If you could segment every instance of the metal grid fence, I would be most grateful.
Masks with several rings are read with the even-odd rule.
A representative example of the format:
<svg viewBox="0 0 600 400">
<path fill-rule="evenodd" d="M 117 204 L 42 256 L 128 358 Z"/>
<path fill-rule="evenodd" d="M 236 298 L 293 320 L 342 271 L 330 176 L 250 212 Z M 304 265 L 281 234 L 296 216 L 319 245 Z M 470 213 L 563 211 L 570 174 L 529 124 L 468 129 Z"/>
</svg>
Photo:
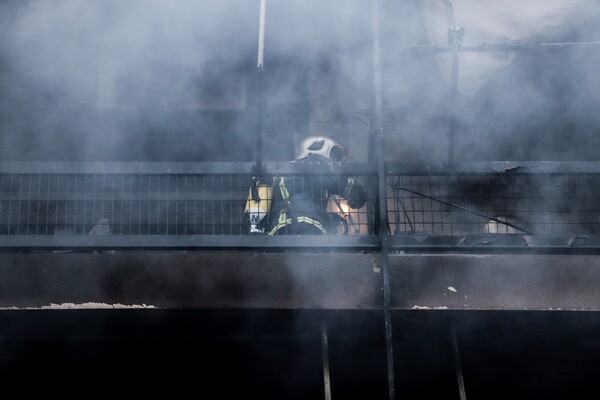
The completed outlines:
<svg viewBox="0 0 600 400">
<path fill-rule="evenodd" d="M 19 235 L 83 235 L 90 234 L 143 235 L 226 234 L 238 234 L 242 223 L 240 209 L 241 200 L 234 201 L 235 195 L 244 184 L 248 184 L 249 180 L 239 176 L 157 175 L 111 174 L 47 174 L 2 174 L 0 178 L 0 234 Z"/>
<path fill-rule="evenodd" d="M 393 234 L 458 235 L 481 234 L 570 235 L 600 235 L 600 174 L 593 173 L 573 174 L 556 173 L 548 174 L 488 174 L 465 175 L 396 175 L 388 181 L 388 208 Z"/>
<path fill-rule="evenodd" d="M 246 201 L 252 181 L 252 175 L 236 174 L 83 174 L 32 174 L 0 174 L 0 235 L 173 235 L 244 235 L 249 233 L 249 223 L 244 212 Z M 340 216 L 341 225 L 330 233 L 336 234 L 373 234 L 373 228 L 367 205 L 358 210 L 348 209 L 345 199 L 332 195 L 326 205 L 328 214 Z M 372 198 L 376 188 L 367 186 L 367 192 Z M 316 193 L 323 192 L 313 185 L 309 191 Z"/>
<path fill-rule="evenodd" d="M 55 169 L 48 163 L 48 173 L 41 164 L 35 168 L 15 167 L 0 169 L 0 237 L 31 236 L 89 237 L 96 235 L 129 236 L 239 236 L 251 234 L 244 210 L 253 176 L 250 166 L 210 166 L 197 169 L 152 167 L 147 171 L 142 168 L 101 169 L 72 167 Z M 457 172 L 394 169 L 386 178 L 389 233 L 398 236 L 454 237 L 485 234 L 524 235 L 600 235 L 600 170 L 594 165 L 585 171 L 498 173 L 489 171 Z M 366 188 L 367 203 L 359 209 L 348 209 L 345 198 L 329 193 L 319 201 L 327 200 L 326 209 L 341 224 L 328 231 L 332 235 L 374 236 L 378 235 L 377 198 L 377 180 L 373 168 L 355 167 L 343 172 L 333 170 L 328 174 L 311 174 L 340 180 L 338 187 L 349 173 Z M 274 177 L 296 177 L 299 172 L 290 166 L 272 168 L 263 178 L 269 182 Z M 317 180 L 312 179 L 309 193 L 324 193 Z M 277 213 L 266 218 L 276 224 Z"/>
</svg>

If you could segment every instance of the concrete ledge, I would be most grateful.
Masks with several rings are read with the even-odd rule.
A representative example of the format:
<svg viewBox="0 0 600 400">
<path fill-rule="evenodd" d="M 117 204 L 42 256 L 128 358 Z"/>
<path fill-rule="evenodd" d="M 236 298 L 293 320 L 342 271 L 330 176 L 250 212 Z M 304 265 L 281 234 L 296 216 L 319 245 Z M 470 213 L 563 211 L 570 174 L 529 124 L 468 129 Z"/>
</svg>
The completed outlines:
<svg viewBox="0 0 600 400">
<path fill-rule="evenodd" d="M 96 253 L 0 254 L 0 309 L 44 308 L 103 308 L 310 309 L 380 310 L 383 304 L 381 260 L 379 254 L 326 252 L 320 253 L 182 252 L 117 252 L 108 254 Z M 505 254 L 483 255 L 421 255 L 395 254 L 389 256 L 392 309 L 527 310 L 600 310 L 600 256 L 582 255 L 515 255 Z"/>
</svg>

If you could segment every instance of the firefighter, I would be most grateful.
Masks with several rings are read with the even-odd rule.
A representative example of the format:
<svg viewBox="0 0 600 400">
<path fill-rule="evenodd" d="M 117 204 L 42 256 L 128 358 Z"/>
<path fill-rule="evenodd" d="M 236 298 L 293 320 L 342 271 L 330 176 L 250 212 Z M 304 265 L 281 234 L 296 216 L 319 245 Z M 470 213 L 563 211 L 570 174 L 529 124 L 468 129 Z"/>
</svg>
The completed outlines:
<svg viewBox="0 0 600 400">
<path fill-rule="evenodd" d="M 349 207 L 355 209 L 361 208 L 366 203 L 367 197 L 364 189 L 354 177 L 323 175 L 294 175 L 275 177 L 268 183 L 256 180 L 251 189 L 245 211 L 249 217 L 251 226 L 250 232 L 271 235 L 321 235 L 334 233 L 343 221 L 339 214 L 327 212 L 327 206 L 330 196 L 335 195 L 345 198 Z M 328 170 L 331 162 L 344 162 L 348 156 L 348 150 L 331 138 L 323 136 L 312 136 L 303 140 L 298 147 L 294 163 L 303 164 L 323 165 L 324 170 Z"/>
</svg>

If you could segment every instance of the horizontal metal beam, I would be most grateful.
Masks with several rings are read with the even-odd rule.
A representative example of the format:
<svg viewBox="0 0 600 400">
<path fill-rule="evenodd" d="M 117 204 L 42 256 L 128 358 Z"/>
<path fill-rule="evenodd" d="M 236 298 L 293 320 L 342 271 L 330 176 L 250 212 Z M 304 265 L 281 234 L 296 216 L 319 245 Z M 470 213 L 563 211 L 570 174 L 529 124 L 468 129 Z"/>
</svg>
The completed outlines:
<svg viewBox="0 0 600 400">
<path fill-rule="evenodd" d="M 29 162 L 5 161 L 0 163 L 0 173 L 17 174 L 205 174 L 209 175 L 230 174 L 255 174 L 255 165 L 250 162 Z M 386 162 L 386 167 L 391 174 L 444 174 L 499 173 L 600 173 L 600 162 L 596 161 L 501 161 L 479 162 L 478 161 L 457 163 L 450 167 L 442 163 L 394 162 Z M 362 176 L 377 174 L 376 163 L 362 162 L 330 163 L 327 171 L 323 171 L 322 165 L 302 164 L 291 162 L 265 162 L 262 174 L 290 174 L 299 172 L 313 174 L 334 173 L 348 173 Z"/>
<path fill-rule="evenodd" d="M 464 53 L 468 52 L 470 53 L 475 52 L 479 53 L 494 52 L 521 52 L 526 50 L 546 48 L 547 49 L 569 48 L 578 47 L 600 47 L 600 42 L 596 41 L 588 41 L 584 42 L 534 42 L 512 43 L 500 43 L 490 44 L 484 43 L 472 46 L 460 46 L 459 52 Z M 421 45 L 414 45 L 398 46 L 397 49 L 406 50 L 429 50 L 438 53 L 449 53 L 453 51 L 453 47 L 448 46 L 443 47 L 425 44 Z"/>
<path fill-rule="evenodd" d="M 499 251 L 519 251 L 525 253 L 537 253 L 547 251 L 568 253 L 575 251 L 588 251 L 593 254 L 600 252 L 600 237 L 583 235 L 533 235 L 511 234 L 499 234 L 491 233 L 489 234 L 455 235 L 398 235 L 389 237 L 389 245 L 391 250 L 418 251 L 474 252 Z"/>
<path fill-rule="evenodd" d="M 0 163 L 0 173 L 15 174 L 160 174 L 203 174 L 210 175 L 233 174 L 244 174 L 251 175 L 256 173 L 255 164 L 250 162 L 53 162 L 30 162 L 6 161 Z M 339 174 L 372 175 L 376 173 L 376 164 L 365 162 L 328 163 L 325 171 L 322 164 L 314 164 L 287 162 L 265 162 L 260 173 L 269 175 L 301 173 L 312 174 Z"/>
<path fill-rule="evenodd" d="M 307 248 L 340 249 L 344 248 L 369 249 L 377 248 L 377 238 L 373 236 L 361 236 L 357 235 L 349 236 L 340 235 L 320 236 L 283 236 L 241 235 L 190 235 L 186 236 L 164 235 L 147 236 L 105 235 L 74 235 L 70 236 L 50 235 L 44 236 L 22 235 L 0 235 L 0 248 L 11 249 L 64 249 L 78 251 L 86 249 L 99 251 L 109 249 L 142 249 L 149 250 L 231 248 L 249 248 L 253 249 L 270 248 L 288 249 L 293 248 Z"/>
<path fill-rule="evenodd" d="M 378 254 L 362 253 L 302 252 L 263 253 L 253 252 L 189 252 L 183 251 L 161 252 L 135 252 L 118 251 L 111 253 L 83 254 L 62 254 L 51 252 L 44 254 L 0 254 L 0 308 L 82 308 L 137 307 L 206 309 L 233 309 L 382 310 L 381 259 Z M 599 256 L 579 255 L 457 255 L 389 254 L 391 306 L 393 310 L 600 310 L 597 282 L 600 282 Z"/>
<path fill-rule="evenodd" d="M 176 249 L 196 250 L 217 249 L 282 249 L 322 249 L 332 251 L 362 250 L 379 251 L 378 237 L 371 235 L 338 235 L 316 236 L 305 235 L 291 236 L 237 235 L 50 235 L 0 235 L 0 248 L 7 252 L 27 250 L 67 250 L 75 252 L 127 249 L 153 251 Z M 600 237 L 590 236 L 554 235 L 481 234 L 480 234 L 463 236 L 423 235 L 397 235 L 388 237 L 389 249 L 397 251 L 438 251 L 455 252 L 518 251 L 524 253 L 537 253 L 547 251 L 568 253 L 576 251 L 595 253 L 600 252 Z"/>
<path fill-rule="evenodd" d="M 470 162 L 455 163 L 451 166 L 440 163 L 413 163 L 391 162 L 385 163 L 390 174 L 427 175 L 482 174 L 501 174 L 510 173 L 537 174 L 600 173 L 600 162 L 594 161 L 568 161 L 564 162 L 558 161 L 499 161 L 481 162 L 476 161 Z"/>
</svg>

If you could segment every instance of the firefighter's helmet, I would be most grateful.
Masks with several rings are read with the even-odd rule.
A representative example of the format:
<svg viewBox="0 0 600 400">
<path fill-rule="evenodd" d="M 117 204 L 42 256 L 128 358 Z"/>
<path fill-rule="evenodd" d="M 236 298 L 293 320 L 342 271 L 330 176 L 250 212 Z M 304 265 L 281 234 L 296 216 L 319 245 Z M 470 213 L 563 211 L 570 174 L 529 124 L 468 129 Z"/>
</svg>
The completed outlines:
<svg viewBox="0 0 600 400">
<path fill-rule="evenodd" d="M 329 137 L 321 136 L 311 136 L 304 139 L 298 146 L 295 159 L 300 160 L 305 158 L 312 154 L 324 157 L 332 161 L 345 161 L 348 156 L 348 149 Z"/>
</svg>

